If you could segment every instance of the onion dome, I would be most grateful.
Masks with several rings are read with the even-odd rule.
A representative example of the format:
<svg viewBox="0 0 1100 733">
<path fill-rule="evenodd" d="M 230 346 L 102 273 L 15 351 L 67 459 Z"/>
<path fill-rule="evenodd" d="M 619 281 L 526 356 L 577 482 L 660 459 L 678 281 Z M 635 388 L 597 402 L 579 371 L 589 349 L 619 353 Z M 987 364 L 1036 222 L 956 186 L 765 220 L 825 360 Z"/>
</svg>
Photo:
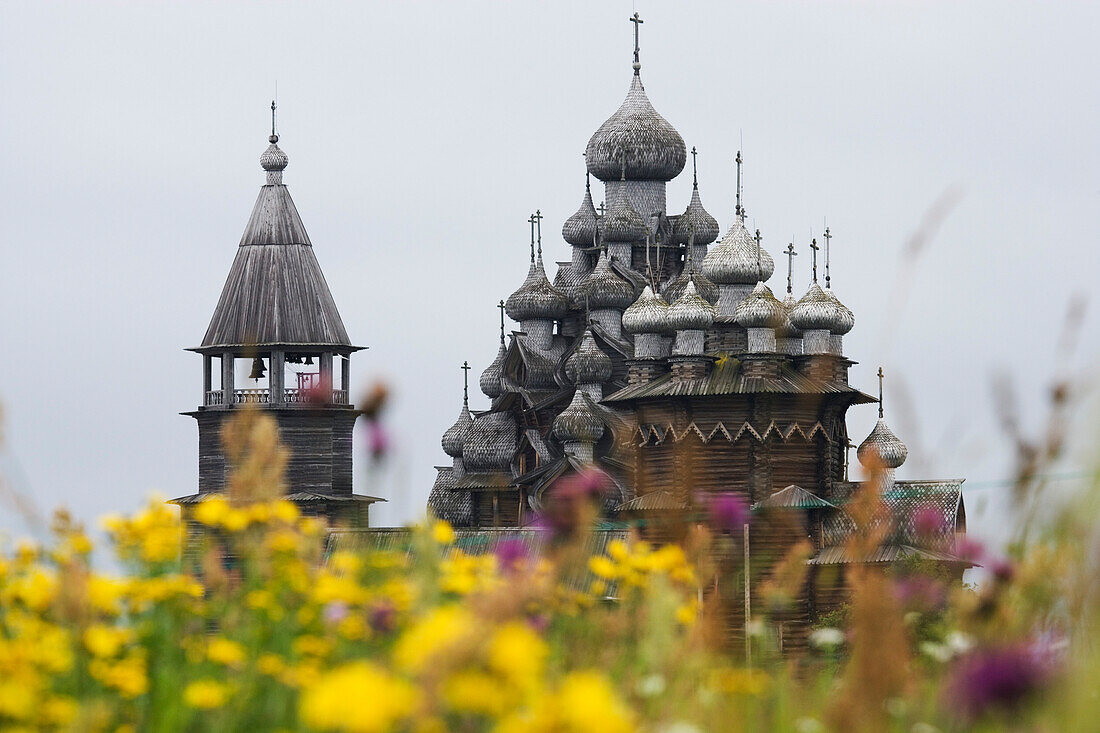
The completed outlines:
<svg viewBox="0 0 1100 733">
<path fill-rule="evenodd" d="M 272 134 L 269 138 L 270 145 L 261 156 L 260 163 L 263 169 L 270 172 L 275 171 L 282 171 L 288 166 L 288 158 L 284 151 L 279 148 L 277 144 L 279 138 L 277 134 Z"/>
<path fill-rule="evenodd" d="M 468 407 L 468 401 L 464 397 L 463 404 L 458 419 L 444 434 L 441 441 L 444 452 L 451 457 L 462 457 L 463 444 L 467 430 L 472 420 Z"/>
<path fill-rule="evenodd" d="M 589 328 L 578 346 L 566 361 L 564 366 L 566 377 L 575 384 L 601 384 L 611 378 L 613 366 L 611 359 L 599 348 Z"/>
<path fill-rule="evenodd" d="M 790 320 L 793 326 L 802 331 L 817 330 L 825 330 L 833 332 L 844 326 L 844 316 L 837 307 L 838 301 L 829 298 L 817 282 L 813 282 L 805 294 L 790 311 Z"/>
<path fill-rule="evenodd" d="M 826 297 L 832 301 L 837 311 L 837 321 L 831 333 L 838 335 L 843 335 L 851 331 L 855 323 L 854 313 L 838 299 L 830 288 L 827 288 L 823 291 Z"/>
<path fill-rule="evenodd" d="M 564 222 L 562 233 L 563 238 L 569 245 L 586 247 L 595 245 L 597 226 L 597 216 L 591 194 L 590 183 L 586 180 L 586 188 L 584 197 L 578 210 Z"/>
<path fill-rule="evenodd" d="M 595 414 L 585 399 L 583 391 L 577 389 L 569 406 L 554 419 L 552 429 L 555 437 L 564 442 L 578 442 L 595 443 L 603 434 L 605 429 L 602 419 Z"/>
<path fill-rule="evenodd" d="M 637 300 L 624 311 L 622 319 L 624 329 L 631 333 L 663 333 L 669 330 L 668 317 L 669 304 L 660 296 L 654 293 L 651 287 L 647 285 Z"/>
<path fill-rule="evenodd" d="M 694 186 L 691 200 L 685 212 L 677 218 L 673 231 L 673 242 L 680 244 L 687 244 L 694 232 L 694 243 L 704 245 L 714 242 L 720 232 L 718 221 L 704 209 L 699 194 L 697 182 Z"/>
<path fill-rule="evenodd" d="M 609 258 L 605 249 L 600 255 L 597 265 L 577 290 L 577 298 L 578 302 L 583 298 L 587 298 L 588 307 L 592 309 L 610 309 L 623 310 L 629 307 L 634 301 L 634 286 L 612 270 Z"/>
<path fill-rule="evenodd" d="M 506 349 L 502 339 L 497 355 L 493 362 L 483 371 L 480 377 L 479 384 L 482 391 L 485 395 L 493 399 L 499 396 L 503 393 L 503 386 L 502 382 L 503 370 L 503 365 L 506 353 Z"/>
<path fill-rule="evenodd" d="M 516 448 L 517 430 L 516 422 L 508 412 L 489 412 L 472 419 L 465 436 L 462 453 L 464 466 L 468 471 L 503 470 L 509 467 Z"/>
<path fill-rule="evenodd" d="M 889 429 L 884 420 L 880 416 L 874 428 L 868 436 L 859 446 L 857 450 L 857 456 L 861 464 L 869 468 L 881 467 L 891 469 L 899 467 L 905 462 L 908 452 L 906 445 Z"/>
<path fill-rule="evenodd" d="M 762 282 L 758 282 L 751 293 L 739 303 L 734 313 L 736 322 L 744 328 L 770 328 L 775 329 L 783 326 L 787 317 L 783 305 L 777 300 L 768 286 Z"/>
<path fill-rule="evenodd" d="M 646 223 L 640 214 L 620 194 L 600 222 L 600 230 L 603 240 L 609 242 L 636 242 L 646 238 Z"/>
<path fill-rule="evenodd" d="M 541 256 L 532 263 L 526 281 L 506 300 L 506 311 L 509 317 L 516 321 L 537 320 L 554 320 L 563 317 L 568 310 L 569 304 L 567 297 L 550 283 L 545 273 Z"/>
<path fill-rule="evenodd" d="M 617 180 L 621 175 L 630 180 L 655 180 L 668 181 L 674 178 L 683 170 L 686 160 L 686 147 L 682 137 L 653 107 L 645 92 L 640 76 L 635 74 L 626 98 L 617 111 L 601 125 L 589 140 L 586 150 L 586 163 L 588 171 L 602 181 Z"/>
<path fill-rule="evenodd" d="M 663 295 L 666 302 L 674 302 L 680 298 L 689 282 L 694 283 L 696 290 L 704 299 L 713 304 L 717 303 L 719 296 L 719 288 L 711 280 L 695 270 L 694 264 L 689 258 L 689 263 L 682 269 L 680 275 L 666 286 Z"/>
<path fill-rule="evenodd" d="M 801 330 L 794 326 L 790 319 L 791 312 L 797 302 L 789 292 L 781 304 L 784 310 L 784 322 L 782 326 L 776 329 L 776 336 L 779 338 L 800 338 L 802 334 Z"/>
<path fill-rule="evenodd" d="M 670 329 L 675 331 L 692 330 L 705 330 L 713 324 L 715 313 L 714 307 L 699 295 L 694 284 L 689 282 L 680 298 L 668 308 L 668 321 Z"/>
<path fill-rule="evenodd" d="M 759 281 L 767 281 L 774 271 L 774 263 L 770 255 L 762 247 L 759 251 L 759 263 L 757 255 L 757 244 L 739 217 L 735 217 L 734 223 L 723 237 L 721 241 L 708 252 L 701 266 L 701 272 L 714 282 L 720 284 L 754 284 Z"/>
</svg>

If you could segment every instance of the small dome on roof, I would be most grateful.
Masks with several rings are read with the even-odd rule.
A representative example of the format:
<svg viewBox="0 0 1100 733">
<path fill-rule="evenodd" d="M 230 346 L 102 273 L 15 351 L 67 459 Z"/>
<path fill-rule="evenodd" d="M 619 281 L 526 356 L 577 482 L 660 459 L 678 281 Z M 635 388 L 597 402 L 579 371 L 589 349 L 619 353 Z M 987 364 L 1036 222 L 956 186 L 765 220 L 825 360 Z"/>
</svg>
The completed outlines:
<svg viewBox="0 0 1100 733">
<path fill-rule="evenodd" d="M 517 424 L 509 412 L 489 412 L 472 419 L 464 438 L 462 455 L 465 468 L 470 471 L 507 470 L 516 449 L 518 431 Z"/>
<path fill-rule="evenodd" d="M 473 420 L 468 408 L 468 401 L 464 398 L 462 407 L 458 419 L 444 434 L 441 441 L 444 452 L 450 457 L 462 457 L 463 445 L 467 429 Z"/>
<path fill-rule="evenodd" d="M 634 286 L 619 275 L 612 269 L 606 250 L 601 252 L 597 265 L 579 287 L 575 297 L 579 303 L 584 303 L 586 298 L 589 309 L 611 309 L 622 310 L 630 306 L 634 300 Z"/>
<path fill-rule="evenodd" d="M 694 233 L 694 244 L 706 245 L 714 242 L 720 232 L 718 221 L 704 209 L 700 198 L 698 185 L 694 184 L 692 198 L 684 213 L 677 218 L 673 231 L 673 242 L 680 244 L 688 244 L 692 239 Z"/>
<path fill-rule="evenodd" d="M 669 328 L 676 331 L 691 330 L 705 330 L 713 324 L 715 313 L 714 307 L 699 295 L 694 284 L 689 282 L 680 298 L 669 307 L 668 316 Z"/>
<path fill-rule="evenodd" d="M 595 443 L 603 434 L 605 429 L 602 419 L 595 414 L 585 399 L 583 391 L 577 389 L 570 404 L 553 420 L 552 429 L 555 437 L 564 442 L 580 442 Z"/>
<path fill-rule="evenodd" d="M 482 373 L 480 377 L 479 384 L 482 391 L 486 396 L 494 399 L 502 394 L 503 390 L 502 378 L 503 374 L 503 364 L 506 354 L 506 349 L 503 340 L 498 350 L 498 354 L 494 360 Z"/>
<path fill-rule="evenodd" d="M 602 384 L 611 378 L 613 367 L 612 360 L 600 348 L 594 338 L 591 329 L 587 329 L 578 346 L 565 362 L 564 369 L 567 378 L 576 385 L 585 384 Z"/>
<path fill-rule="evenodd" d="M 831 332 L 837 335 L 843 335 L 851 331 L 855 323 L 854 313 L 846 306 L 840 302 L 831 288 L 826 288 L 823 292 L 834 304 L 838 311 L 836 327 Z"/>
<path fill-rule="evenodd" d="M 719 291 L 718 286 L 705 276 L 697 271 L 689 252 L 689 259 L 682 269 L 680 275 L 668 283 L 662 294 L 666 302 L 675 302 L 683 293 L 688 283 L 693 282 L 699 295 L 712 304 L 717 304 L 719 297 Z"/>
<path fill-rule="evenodd" d="M 634 74 L 626 99 L 615 113 L 602 124 L 589 140 L 586 150 L 586 163 L 588 171 L 603 182 L 617 180 L 622 176 L 629 180 L 655 180 L 668 181 L 674 178 L 683 170 L 686 160 L 686 148 L 683 138 L 653 107 L 646 94 L 639 75 Z"/>
<path fill-rule="evenodd" d="M 620 195 L 603 217 L 599 221 L 600 232 L 604 241 L 611 242 L 636 242 L 646 239 L 646 223 L 642 216 Z"/>
<path fill-rule="evenodd" d="M 758 262 L 756 242 L 739 217 L 735 217 L 734 223 L 718 244 L 711 248 L 702 262 L 701 271 L 712 281 L 719 284 L 754 284 L 759 281 L 767 281 L 774 271 L 774 262 L 765 249 L 760 248 Z"/>
<path fill-rule="evenodd" d="M 517 321 L 541 319 L 546 320 L 554 320 L 563 317 L 568 310 L 569 304 L 567 296 L 552 286 L 545 273 L 541 256 L 531 266 L 527 277 L 522 285 L 506 300 L 506 311 L 509 317 Z"/>
<path fill-rule="evenodd" d="M 782 326 L 776 329 L 776 334 L 777 338 L 801 338 L 802 334 L 801 330 L 794 326 L 790 319 L 790 315 L 791 311 L 797 302 L 789 292 L 781 303 L 784 310 L 784 322 Z"/>
<path fill-rule="evenodd" d="M 738 304 L 734 315 L 738 324 L 745 328 L 770 328 L 774 329 L 782 327 L 786 320 L 786 313 L 781 303 L 777 300 L 768 286 L 762 282 L 758 282 L 751 293 Z"/>
<path fill-rule="evenodd" d="M 816 330 L 826 330 L 832 333 L 844 326 L 844 317 L 837 306 L 838 302 L 833 298 L 829 298 L 817 282 L 813 282 L 805 294 L 790 311 L 790 321 L 798 329 L 803 331 Z"/>
<path fill-rule="evenodd" d="M 908 453 L 907 447 L 888 427 L 883 419 L 879 418 L 873 430 L 857 449 L 857 456 L 861 464 L 869 468 L 876 468 L 880 463 L 883 468 L 893 469 L 901 466 L 906 460 Z"/>
<path fill-rule="evenodd" d="M 578 210 L 564 222 L 562 232 L 563 238 L 569 244 L 574 246 L 589 247 L 594 246 L 596 240 L 597 224 L 597 216 L 591 194 L 590 185 L 586 180 L 586 188 L 584 197 Z"/>
<path fill-rule="evenodd" d="M 278 136 L 273 134 L 270 139 L 270 144 L 261 156 L 260 161 L 262 168 L 266 171 L 282 171 L 288 166 L 288 156 L 277 146 Z"/>
<path fill-rule="evenodd" d="M 625 310 L 622 319 L 624 329 L 628 332 L 636 334 L 643 333 L 663 333 L 668 331 L 668 303 L 658 295 L 654 293 L 650 286 L 646 285 L 638 299 Z"/>
</svg>

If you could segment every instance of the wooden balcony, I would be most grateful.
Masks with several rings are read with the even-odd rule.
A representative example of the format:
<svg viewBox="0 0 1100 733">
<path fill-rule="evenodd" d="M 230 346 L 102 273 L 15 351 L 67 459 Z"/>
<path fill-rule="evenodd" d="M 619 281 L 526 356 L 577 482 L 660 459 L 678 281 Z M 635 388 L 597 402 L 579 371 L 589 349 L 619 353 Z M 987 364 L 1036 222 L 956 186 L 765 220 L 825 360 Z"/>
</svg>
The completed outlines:
<svg viewBox="0 0 1100 733">
<path fill-rule="evenodd" d="M 327 403 L 323 399 L 325 395 L 316 389 L 303 389 L 289 388 L 284 390 L 284 397 L 283 404 L 293 406 L 312 406 L 327 404 L 344 406 L 349 405 L 348 391 L 341 389 L 331 389 L 331 397 Z M 249 404 L 271 404 L 271 394 L 269 389 L 238 389 L 233 391 L 232 405 Z M 224 390 L 207 390 L 204 397 L 204 406 L 222 406 L 226 405 Z"/>
</svg>

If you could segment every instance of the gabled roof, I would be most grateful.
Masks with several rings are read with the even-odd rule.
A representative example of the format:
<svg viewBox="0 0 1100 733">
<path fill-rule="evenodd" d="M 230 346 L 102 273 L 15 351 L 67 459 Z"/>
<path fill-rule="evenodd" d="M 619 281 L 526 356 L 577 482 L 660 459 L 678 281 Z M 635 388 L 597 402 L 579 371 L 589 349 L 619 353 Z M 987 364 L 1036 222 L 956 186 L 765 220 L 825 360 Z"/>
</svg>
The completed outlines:
<svg viewBox="0 0 1100 733">
<path fill-rule="evenodd" d="M 429 495 L 428 506 L 435 516 L 457 526 L 469 525 L 472 517 L 472 497 L 469 491 L 456 490 L 456 481 L 452 467 L 437 467 L 438 473 L 437 478 Z"/>
<path fill-rule="evenodd" d="M 203 341 L 196 351 L 215 351 L 227 347 L 271 346 L 330 347 L 340 354 L 358 349 L 352 345 L 297 210 L 285 184 L 270 184 L 261 189 Z"/>
<path fill-rule="evenodd" d="M 707 376 L 695 379 L 678 378 L 670 372 L 650 381 L 628 386 L 604 398 L 603 402 L 618 402 L 655 397 L 677 396 L 681 397 L 763 393 L 786 394 L 851 394 L 853 404 L 870 404 L 877 400 L 847 385 L 813 379 L 786 365 L 782 366 L 777 377 L 746 376 L 741 368 L 742 362 L 734 357 L 717 360 Z"/>
<path fill-rule="evenodd" d="M 761 501 L 754 503 L 753 509 L 785 508 L 794 509 L 815 509 L 836 508 L 833 504 L 821 498 L 807 490 L 792 484 Z"/>
</svg>

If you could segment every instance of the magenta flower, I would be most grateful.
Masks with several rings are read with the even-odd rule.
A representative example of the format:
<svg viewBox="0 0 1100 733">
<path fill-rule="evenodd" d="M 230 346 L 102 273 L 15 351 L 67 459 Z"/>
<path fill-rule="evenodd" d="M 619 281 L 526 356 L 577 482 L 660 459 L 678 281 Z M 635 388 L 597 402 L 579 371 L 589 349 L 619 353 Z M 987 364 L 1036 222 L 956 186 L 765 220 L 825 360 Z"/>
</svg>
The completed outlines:
<svg viewBox="0 0 1100 733">
<path fill-rule="evenodd" d="M 961 559 L 972 563 L 979 564 L 986 555 L 985 547 L 979 542 L 966 537 L 962 537 L 957 540 L 955 546 L 955 554 Z"/>
<path fill-rule="evenodd" d="M 926 504 L 915 511 L 911 517 L 916 534 L 923 538 L 931 538 L 943 533 L 947 528 L 942 512 L 933 505 Z"/>
<path fill-rule="evenodd" d="M 377 460 L 384 458 L 391 448 L 391 440 L 389 434 L 378 421 L 372 420 L 367 423 L 367 446 L 372 459 Z"/>
<path fill-rule="evenodd" d="M 947 681 L 945 689 L 950 701 L 962 719 L 973 720 L 996 708 L 1008 710 L 1016 707 L 1030 695 L 1045 685 L 1054 670 L 1050 658 L 1029 645 L 1016 645 L 994 649 L 977 650 L 960 659 Z"/>
<path fill-rule="evenodd" d="M 517 538 L 508 538 L 503 540 L 496 545 L 495 552 L 496 556 L 501 568 L 508 572 L 515 570 L 518 566 L 526 560 L 528 556 L 527 547 L 523 541 Z"/>
<path fill-rule="evenodd" d="M 904 609 L 928 613 L 940 611 L 946 606 L 947 594 L 945 586 L 936 579 L 923 575 L 912 575 L 899 579 L 894 585 L 894 592 L 895 596 Z"/>
<path fill-rule="evenodd" d="M 738 495 L 730 493 L 725 493 L 706 497 L 709 524 L 716 530 L 733 532 L 741 529 L 744 525 L 749 523 L 750 513 L 747 502 Z"/>
</svg>

